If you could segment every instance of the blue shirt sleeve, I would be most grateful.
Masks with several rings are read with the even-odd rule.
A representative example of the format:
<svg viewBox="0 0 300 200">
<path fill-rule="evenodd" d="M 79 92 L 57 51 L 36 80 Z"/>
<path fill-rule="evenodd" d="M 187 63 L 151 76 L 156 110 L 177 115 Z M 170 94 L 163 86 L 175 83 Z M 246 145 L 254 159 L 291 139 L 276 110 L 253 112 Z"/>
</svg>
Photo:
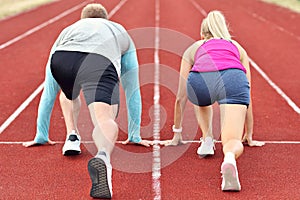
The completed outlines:
<svg viewBox="0 0 300 200">
<path fill-rule="evenodd" d="M 121 62 L 121 82 L 125 93 L 127 110 L 128 120 L 128 137 L 130 142 L 138 143 L 142 140 L 140 135 L 141 117 L 141 113 L 142 107 L 140 90 L 139 77 L 139 66 L 135 47 L 132 41 L 130 47 L 125 54 L 122 55 Z"/>
<path fill-rule="evenodd" d="M 44 89 L 40 100 L 38 108 L 37 125 L 37 132 L 34 140 L 36 143 L 43 144 L 47 142 L 48 142 L 49 136 L 49 127 L 52 111 L 55 101 L 57 95 L 60 90 L 59 86 L 53 77 L 50 68 L 49 61 L 46 67 L 46 73 L 44 85 Z"/>
<path fill-rule="evenodd" d="M 62 32 L 56 40 L 51 49 L 50 53 L 46 67 L 45 79 L 44 84 L 44 89 L 42 93 L 38 108 L 37 125 L 37 130 L 36 135 L 34 139 L 35 142 L 41 144 L 48 142 L 49 138 L 49 130 L 50 120 L 52 112 L 56 98 L 57 95 L 60 90 L 60 88 L 58 84 L 55 80 L 51 73 L 50 64 L 51 58 L 54 52 L 56 47 L 59 43 L 63 37 L 66 31 L 62 31 Z"/>
</svg>

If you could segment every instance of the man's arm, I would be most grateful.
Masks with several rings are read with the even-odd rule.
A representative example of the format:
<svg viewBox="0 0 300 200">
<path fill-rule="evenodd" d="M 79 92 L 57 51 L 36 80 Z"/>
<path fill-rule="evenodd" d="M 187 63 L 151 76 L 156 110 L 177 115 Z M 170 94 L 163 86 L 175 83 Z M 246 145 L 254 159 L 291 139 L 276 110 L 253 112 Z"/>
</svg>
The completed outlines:
<svg viewBox="0 0 300 200">
<path fill-rule="evenodd" d="M 38 109 L 37 124 L 37 132 L 34 141 L 36 143 L 43 144 L 49 141 L 49 127 L 52 111 L 55 101 L 57 95 L 60 89 L 59 85 L 57 83 L 54 79 L 51 72 L 49 63 L 48 65 L 47 63 L 46 70 L 46 75 L 44 85 L 44 90 L 43 90 Z"/>
<path fill-rule="evenodd" d="M 22 146 L 28 147 L 32 146 L 36 144 L 42 144 L 47 143 L 54 144 L 53 142 L 49 140 L 49 127 L 52 111 L 55 101 L 57 95 L 60 90 L 59 86 L 53 77 L 51 72 L 50 65 L 51 60 L 52 56 L 54 53 L 56 48 L 59 44 L 65 33 L 67 29 L 64 29 L 54 43 L 50 51 L 50 52 L 46 66 L 45 79 L 44 83 L 44 87 L 39 104 L 38 110 L 36 135 L 33 141 L 24 142 Z"/>
<path fill-rule="evenodd" d="M 142 140 L 140 135 L 141 115 L 142 106 L 141 99 L 139 79 L 139 71 L 138 66 L 139 68 L 136 51 L 133 43 L 131 43 L 130 47 L 124 55 L 122 55 L 121 62 L 121 82 L 125 92 L 127 109 L 128 121 L 128 136 L 129 142 L 140 143 Z"/>
</svg>

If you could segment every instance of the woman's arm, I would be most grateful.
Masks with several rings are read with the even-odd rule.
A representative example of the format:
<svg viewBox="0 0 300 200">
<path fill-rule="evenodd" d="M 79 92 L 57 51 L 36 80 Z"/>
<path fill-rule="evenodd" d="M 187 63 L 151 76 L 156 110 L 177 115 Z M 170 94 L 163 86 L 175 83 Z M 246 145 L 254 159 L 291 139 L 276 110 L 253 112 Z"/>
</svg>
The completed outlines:
<svg viewBox="0 0 300 200">
<path fill-rule="evenodd" d="M 173 140 L 168 140 L 161 143 L 167 146 L 171 145 L 172 146 L 179 145 L 184 143 L 182 139 L 182 127 L 183 115 L 185 108 L 187 100 L 186 82 L 190 71 L 191 70 L 195 52 L 195 45 L 192 45 L 191 47 L 187 49 L 181 61 L 181 63 L 179 81 L 178 89 L 174 106 L 174 124 L 172 128 L 174 135 L 172 139 Z"/>
<path fill-rule="evenodd" d="M 187 99 L 186 82 L 190 71 L 192 66 L 186 61 L 183 59 L 181 63 L 180 73 L 178 90 L 177 93 L 174 108 L 174 127 L 175 129 L 179 129 L 182 128 L 183 115 L 185 108 L 185 104 L 186 106 Z"/>
<path fill-rule="evenodd" d="M 251 85 L 251 73 L 250 69 L 249 58 L 246 51 L 236 42 L 235 43 L 238 48 L 240 55 L 240 59 L 242 64 L 246 69 L 246 75 L 249 82 L 250 90 L 250 102 L 247 110 L 245 122 L 245 133 L 243 139 L 243 141 L 248 143 L 249 146 L 263 146 L 264 144 L 263 142 L 255 141 L 251 138 L 253 138 L 253 130 L 254 124 L 253 113 L 252 104 Z"/>
</svg>

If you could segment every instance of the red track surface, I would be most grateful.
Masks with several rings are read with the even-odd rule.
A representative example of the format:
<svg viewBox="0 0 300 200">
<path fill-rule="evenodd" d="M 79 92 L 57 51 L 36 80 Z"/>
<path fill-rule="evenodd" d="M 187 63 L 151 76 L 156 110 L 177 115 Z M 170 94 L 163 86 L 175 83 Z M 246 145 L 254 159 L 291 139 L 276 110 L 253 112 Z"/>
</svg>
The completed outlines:
<svg viewBox="0 0 300 200">
<path fill-rule="evenodd" d="M 225 193 L 220 190 L 221 179 L 220 166 L 222 160 L 221 145 L 217 144 L 216 156 L 206 159 L 197 158 L 196 151 L 199 144 L 195 143 L 178 147 L 161 147 L 161 168 L 160 186 L 162 199 L 300 199 L 300 177 L 299 173 L 300 161 L 297 157 L 300 152 L 300 117 L 274 89 L 262 77 L 256 70 L 252 69 L 252 89 L 254 108 L 255 125 L 254 129 L 255 139 L 267 141 L 295 141 L 295 144 L 281 144 L 267 143 L 264 147 L 258 148 L 245 147 L 245 152 L 238 161 L 239 172 L 242 189 L 240 193 Z M 173 106 L 177 85 L 180 56 L 186 47 L 194 40 L 199 39 L 199 28 L 203 16 L 192 2 L 207 12 L 214 9 L 222 10 L 229 21 L 235 37 L 247 50 L 249 55 L 269 77 L 277 85 L 299 106 L 300 98 L 299 56 L 300 52 L 300 15 L 287 10 L 255 0 L 194 1 L 182 0 L 160 0 L 160 29 L 160 68 L 161 140 L 172 138 L 171 126 L 173 122 Z M 19 142 L 33 139 L 35 132 L 36 115 L 39 95 L 29 105 L 0 136 L 0 199 L 89 199 L 90 180 L 87 171 L 87 163 L 95 151 L 93 144 L 82 144 L 82 155 L 75 157 L 65 157 L 61 155 L 62 142 L 52 146 L 41 146 L 26 149 L 17 143 L 4 144 L 4 142 Z M 44 70 L 50 48 L 62 28 L 78 20 L 81 8 L 5 48 L 0 49 L 1 86 L 0 125 L 4 122 L 42 82 L 44 78 Z M 142 137 L 146 139 L 152 139 L 153 125 L 154 44 L 155 8 L 155 0 L 140 1 L 129 0 L 113 15 L 112 20 L 122 23 L 129 30 L 136 42 L 141 68 L 140 78 L 142 85 L 143 108 Z M 154 199 L 152 179 L 153 148 L 145 148 L 138 146 L 122 146 L 117 144 L 113 157 L 113 181 L 114 199 Z M 82 2 L 81 0 L 64 0 L 52 3 L 8 19 L 0 21 L 0 45 L 39 25 Z M 61 111 L 56 103 L 51 121 L 50 138 L 56 141 L 65 141 L 65 129 Z M 201 134 L 197 127 L 190 103 L 185 114 L 184 129 L 186 140 L 199 140 Z M 90 141 L 91 126 L 86 108 L 83 108 L 80 118 L 80 129 L 84 141 Z M 126 139 L 126 115 L 123 101 L 118 121 L 120 125 L 119 141 Z M 117 0 L 104 1 L 99 1 L 110 11 L 121 2 Z M 217 138 L 219 122 L 214 120 L 214 131 Z"/>
</svg>

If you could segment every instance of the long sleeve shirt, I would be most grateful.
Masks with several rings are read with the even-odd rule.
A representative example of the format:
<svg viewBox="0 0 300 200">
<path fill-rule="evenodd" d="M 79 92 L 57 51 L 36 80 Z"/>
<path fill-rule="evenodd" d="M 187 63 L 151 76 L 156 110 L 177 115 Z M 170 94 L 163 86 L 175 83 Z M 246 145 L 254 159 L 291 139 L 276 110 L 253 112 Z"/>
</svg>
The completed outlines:
<svg viewBox="0 0 300 200">
<path fill-rule="evenodd" d="M 97 18 L 85 18 L 87 19 L 82 19 L 67 27 L 61 32 L 51 49 L 50 54 L 46 68 L 46 75 L 44 89 L 40 102 L 38 111 L 37 128 L 37 133 L 35 138 L 35 142 L 40 143 L 44 143 L 48 141 L 48 135 L 50 119 L 51 114 L 55 99 L 59 90 L 59 86 L 55 81 L 50 71 L 50 63 L 52 55 L 55 51 L 61 50 L 68 51 L 76 51 L 99 54 L 108 58 L 113 63 L 120 78 L 125 94 L 127 108 L 128 124 L 128 137 L 131 142 L 137 143 L 141 141 L 140 130 L 142 105 L 141 100 L 139 80 L 139 66 L 135 46 L 129 35 L 123 26 L 117 23 L 105 19 Z"/>
</svg>

